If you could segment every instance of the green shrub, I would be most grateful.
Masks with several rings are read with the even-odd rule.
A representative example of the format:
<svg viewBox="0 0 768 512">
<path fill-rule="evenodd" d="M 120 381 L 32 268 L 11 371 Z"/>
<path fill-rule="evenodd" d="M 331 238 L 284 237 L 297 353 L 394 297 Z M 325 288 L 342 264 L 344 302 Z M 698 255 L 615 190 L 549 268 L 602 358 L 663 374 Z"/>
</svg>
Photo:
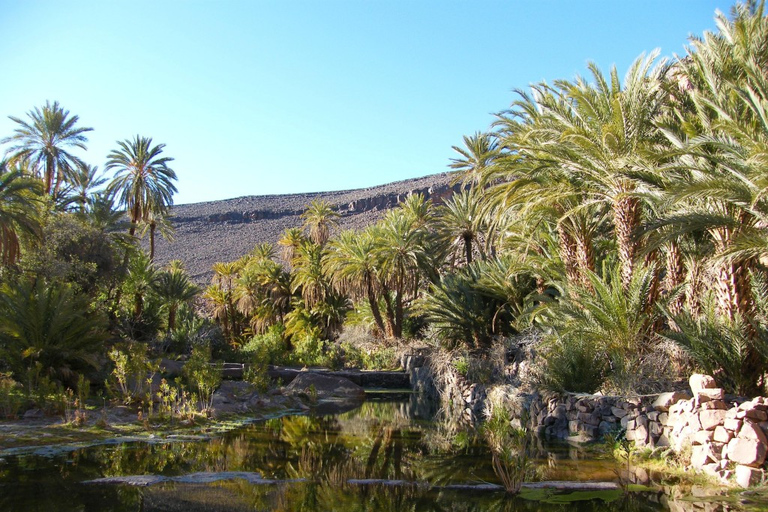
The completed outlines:
<svg viewBox="0 0 768 512">
<path fill-rule="evenodd" d="M 117 346 L 108 353 L 109 358 L 113 361 L 114 367 L 107 383 L 107 387 L 113 395 L 120 399 L 124 403 L 129 404 L 145 399 L 150 391 L 150 385 L 152 377 L 159 369 L 159 361 L 150 359 L 147 345 L 139 342 L 128 342 Z"/>
<path fill-rule="evenodd" d="M 16 418 L 24 405 L 25 400 L 21 392 L 21 385 L 13 379 L 11 374 L 0 373 L 0 417 L 12 419 Z"/>
<path fill-rule="evenodd" d="M 207 346 L 198 346 L 193 349 L 191 356 L 184 366 L 182 372 L 189 388 L 195 390 L 200 408 L 201 412 L 206 413 L 210 412 L 212 408 L 213 394 L 220 384 L 222 379 L 222 368 L 221 364 L 211 364 L 211 349 Z"/>
<path fill-rule="evenodd" d="M 258 357 L 258 361 L 264 364 L 282 364 L 286 359 L 286 344 L 284 340 L 284 328 L 280 325 L 274 325 L 268 329 L 266 333 L 254 336 L 244 345 L 240 349 L 241 353 L 247 354 L 249 358 Z"/>
<path fill-rule="evenodd" d="M 312 335 L 306 335 L 294 341 L 294 349 L 291 355 L 291 359 L 293 363 L 306 366 L 321 366 L 325 364 L 325 352 L 326 342 Z"/>
</svg>

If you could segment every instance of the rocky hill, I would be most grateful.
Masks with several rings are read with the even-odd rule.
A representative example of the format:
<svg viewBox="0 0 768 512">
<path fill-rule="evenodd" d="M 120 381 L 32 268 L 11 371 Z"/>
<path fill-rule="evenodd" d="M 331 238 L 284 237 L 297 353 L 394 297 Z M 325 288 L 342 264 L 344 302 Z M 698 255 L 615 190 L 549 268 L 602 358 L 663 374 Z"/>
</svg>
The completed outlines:
<svg viewBox="0 0 768 512">
<path fill-rule="evenodd" d="M 340 229 L 361 228 L 379 219 L 385 211 L 395 206 L 410 193 L 420 193 L 438 203 L 451 196 L 458 187 L 450 184 L 452 176 L 448 172 L 369 188 L 343 191 L 280 195 L 248 196 L 225 200 L 179 205 L 172 209 L 172 223 L 175 229 L 174 242 L 169 242 L 159 237 L 156 240 L 156 261 L 160 266 L 173 259 L 182 259 L 195 282 L 207 285 L 212 275 L 211 267 L 215 262 L 235 260 L 248 252 L 257 244 L 264 242 L 276 243 L 285 229 L 302 225 L 301 214 L 313 199 L 323 199 L 332 204 L 341 215 L 339 222 Z"/>
</svg>

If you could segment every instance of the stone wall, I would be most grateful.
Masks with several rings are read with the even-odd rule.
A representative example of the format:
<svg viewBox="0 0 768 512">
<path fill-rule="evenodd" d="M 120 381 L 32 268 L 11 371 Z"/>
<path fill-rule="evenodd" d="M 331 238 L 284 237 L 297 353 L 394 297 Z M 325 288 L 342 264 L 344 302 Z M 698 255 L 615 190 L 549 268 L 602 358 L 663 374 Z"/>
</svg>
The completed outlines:
<svg viewBox="0 0 768 512">
<path fill-rule="evenodd" d="M 545 400 L 537 396 L 530 402 L 530 427 L 539 435 L 573 441 L 591 441 L 601 439 L 606 433 L 624 431 L 627 439 L 633 441 L 636 447 L 669 447 L 677 453 L 690 451 L 690 467 L 728 481 L 733 479 L 744 488 L 764 481 L 765 475 L 764 467 L 768 450 L 768 398 L 758 397 L 748 401 L 734 397 L 727 399 L 723 390 L 715 387 L 715 380 L 708 376 L 694 374 L 689 381 L 692 393 L 671 392 L 652 397 L 630 399 L 589 395 L 556 397 Z"/>
</svg>

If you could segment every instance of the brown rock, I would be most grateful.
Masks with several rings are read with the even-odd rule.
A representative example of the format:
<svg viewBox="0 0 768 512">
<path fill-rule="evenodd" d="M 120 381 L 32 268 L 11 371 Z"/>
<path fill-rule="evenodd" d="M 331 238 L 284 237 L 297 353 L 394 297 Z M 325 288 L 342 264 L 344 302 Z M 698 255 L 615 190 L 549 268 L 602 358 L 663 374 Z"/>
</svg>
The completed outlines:
<svg viewBox="0 0 768 512">
<path fill-rule="evenodd" d="M 716 383 L 713 377 L 708 375 L 700 374 L 692 374 L 689 380 L 689 384 L 694 395 L 695 396 L 697 392 L 703 389 L 713 389 L 717 387 Z"/>
<path fill-rule="evenodd" d="M 745 488 L 761 483 L 763 481 L 765 474 L 764 470 L 742 465 L 738 465 L 735 470 L 735 478 L 738 485 Z"/>
<path fill-rule="evenodd" d="M 761 428 L 757 425 L 753 423 L 749 422 L 745 422 L 741 429 L 739 430 L 738 437 L 745 439 L 754 440 L 759 442 L 764 445 L 768 445 L 768 441 L 764 433 Z"/>
<path fill-rule="evenodd" d="M 692 447 L 691 462 L 691 466 L 695 468 L 700 470 L 707 464 L 712 462 L 716 462 L 710 455 L 710 448 L 709 444 L 703 444 L 701 445 L 695 445 Z"/>
<path fill-rule="evenodd" d="M 733 418 L 733 419 L 726 417 L 723 426 L 728 430 L 735 432 L 739 432 L 742 426 L 743 421 L 738 419 Z"/>
<path fill-rule="evenodd" d="M 655 410 L 665 412 L 670 410 L 670 407 L 682 400 L 686 400 L 691 397 L 686 393 L 676 391 L 674 392 L 662 393 L 653 403 L 652 405 Z"/>
<path fill-rule="evenodd" d="M 721 400 L 715 400 L 707 402 L 701 404 L 700 407 L 703 410 L 715 410 L 713 409 L 727 410 L 728 408 L 727 404 Z"/>
<path fill-rule="evenodd" d="M 717 426 L 713 433 L 713 440 L 723 443 L 728 443 L 733 437 L 733 433 L 722 426 Z"/>
<path fill-rule="evenodd" d="M 700 430 L 693 435 L 693 439 L 692 443 L 695 445 L 701 445 L 706 444 L 713 440 L 714 436 L 714 432 L 707 430 Z"/>
<path fill-rule="evenodd" d="M 734 438 L 728 444 L 727 454 L 729 459 L 734 462 L 747 466 L 758 467 L 765 461 L 766 453 L 766 445 L 755 440 L 740 438 Z"/>
<path fill-rule="evenodd" d="M 701 389 L 694 394 L 695 400 L 699 403 L 703 403 L 708 402 L 714 400 L 723 400 L 725 396 L 724 390 L 721 388 L 704 388 L 706 389 Z"/>
<path fill-rule="evenodd" d="M 722 425 L 724 421 L 725 417 L 726 411 L 718 409 L 713 410 L 704 410 L 700 412 L 698 416 L 701 424 L 701 428 L 705 430 L 714 430 L 718 425 Z"/>
</svg>

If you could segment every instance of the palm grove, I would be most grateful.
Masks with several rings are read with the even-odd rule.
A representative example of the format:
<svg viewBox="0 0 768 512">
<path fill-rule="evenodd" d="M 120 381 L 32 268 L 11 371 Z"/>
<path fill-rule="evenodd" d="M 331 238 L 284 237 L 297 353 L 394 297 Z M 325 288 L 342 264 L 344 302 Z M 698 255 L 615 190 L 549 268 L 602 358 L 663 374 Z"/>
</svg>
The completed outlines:
<svg viewBox="0 0 768 512">
<path fill-rule="evenodd" d="M 362 231 L 339 231 L 333 206 L 320 200 L 307 206 L 302 227 L 287 230 L 275 246 L 262 242 L 238 261 L 216 263 L 212 283 L 202 291 L 191 283 L 179 261 L 158 269 L 153 262 L 154 236 L 171 234 L 168 218 L 176 177 L 163 146 L 141 136 L 119 142 L 107 158 L 108 180 L 70 151 L 85 148 L 88 129 L 54 101 L 16 118 L 17 130 L 3 140 L 7 154 L 0 177 L 0 254 L 3 266 L 0 296 L 0 371 L 31 389 L 44 380 L 73 387 L 81 374 L 94 380 L 118 363 L 104 356 L 122 343 L 181 355 L 203 346 L 207 357 L 247 361 L 261 369 L 268 363 L 387 366 L 397 339 L 418 338 L 444 348 L 491 358 L 493 345 L 523 331 L 537 335 L 539 357 L 538 385 L 554 390 L 639 392 L 680 370 L 699 369 L 713 374 L 728 391 L 751 395 L 763 391 L 768 320 L 768 196 L 768 23 L 762 3 L 737 4 L 730 16 L 716 14 L 718 31 L 692 40 L 685 56 L 668 62 L 653 53 L 639 57 L 623 77 L 590 64 L 587 76 L 538 84 L 517 92 L 510 108 L 497 114 L 489 131 L 467 136 L 451 163 L 461 190 L 438 206 L 415 194 Z M 371 341 L 364 350 L 348 342 L 352 329 Z M 148 252 L 137 243 L 148 236 Z"/>
</svg>

